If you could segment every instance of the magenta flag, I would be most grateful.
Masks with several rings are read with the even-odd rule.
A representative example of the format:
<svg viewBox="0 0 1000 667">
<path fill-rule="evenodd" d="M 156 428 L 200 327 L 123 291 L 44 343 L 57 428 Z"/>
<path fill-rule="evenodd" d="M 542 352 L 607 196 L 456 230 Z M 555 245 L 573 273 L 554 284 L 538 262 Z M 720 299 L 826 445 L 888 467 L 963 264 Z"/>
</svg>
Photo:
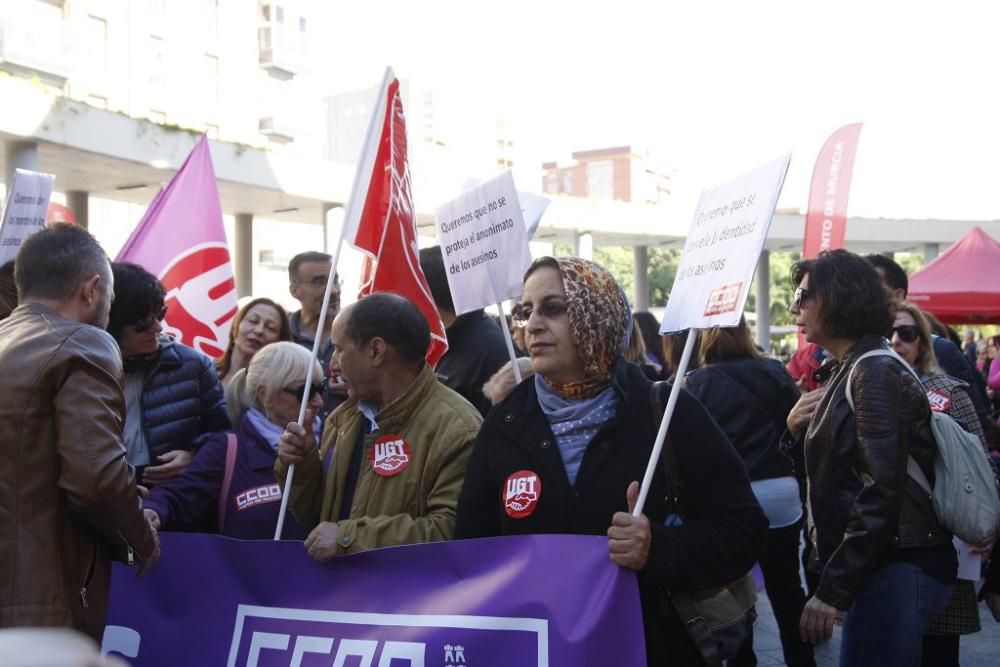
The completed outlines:
<svg viewBox="0 0 1000 667">
<path fill-rule="evenodd" d="M 207 137 L 203 135 L 167 186 L 157 193 L 142 219 L 115 260 L 139 264 L 159 278 L 166 292 L 167 313 L 164 322 L 164 331 L 179 341 L 212 357 L 221 357 L 227 345 L 230 327 L 237 310 L 237 297 L 234 276 L 223 224 L 221 206 Z"/>
</svg>

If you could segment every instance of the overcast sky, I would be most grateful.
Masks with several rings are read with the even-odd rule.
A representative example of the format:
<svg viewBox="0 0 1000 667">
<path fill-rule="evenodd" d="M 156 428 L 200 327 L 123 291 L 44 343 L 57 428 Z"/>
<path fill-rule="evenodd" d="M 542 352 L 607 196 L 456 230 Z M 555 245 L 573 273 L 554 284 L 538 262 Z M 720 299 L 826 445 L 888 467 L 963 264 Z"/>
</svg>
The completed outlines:
<svg viewBox="0 0 1000 667">
<path fill-rule="evenodd" d="M 378 83 L 384 65 L 391 64 L 399 77 L 416 77 L 464 94 L 470 114 L 506 109 L 515 123 L 520 165 L 567 158 L 575 150 L 626 144 L 646 146 L 678 170 L 675 189 L 679 202 L 687 202 L 700 190 L 791 150 L 794 154 L 780 207 L 804 207 L 815 156 L 829 133 L 847 123 L 864 121 L 848 212 L 853 216 L 967 219 L 1000 219 L 1000 103 L 1000 13 L 995 3 L 949 2 L 650 2 L 478 1 L 315 3 L 316 26 L 334 26 L 329 37 L 312 34 L 314 54 L 326 64 L 331 91 Z"/>
</svg>

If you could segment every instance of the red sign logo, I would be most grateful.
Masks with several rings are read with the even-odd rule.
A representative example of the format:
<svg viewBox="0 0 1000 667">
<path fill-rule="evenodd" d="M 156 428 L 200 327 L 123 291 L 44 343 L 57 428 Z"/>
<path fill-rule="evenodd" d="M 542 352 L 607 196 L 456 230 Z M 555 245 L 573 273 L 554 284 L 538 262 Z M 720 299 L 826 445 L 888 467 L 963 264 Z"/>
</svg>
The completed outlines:
<svg viewBox="0 0 1000 667">
<path fill-rule="evenodd" d="M 410 445 L 400 435 L 387 435 L 376 439 L 371 450 L 371 458 L 373 469 L 376 474 L 384 477 L 391 476 L 401 473 L 408 467 L 411 457 Z"/>
<path fill-rule="evenodd" d="M 534 512 L 539 502 L 541 491 L 541 482 L 537 474 L 529 470 L 522 470 L 512 474 L 507 478 L 504 488 L 504 498 L 505 510 L 511 518 L 518 519 L 526 517 Z"/>
<path fill-rule="evenodd" d="M 927 392 L 927 396 L 932 410 L 936 412 L 946 412 L 949 408 L 951 404 L 950 394 L 947 392 L 940 392 L 936 390 L 930 389 Z"/>
<path fill-rule="evenodd" d="M 741 290 L 742 282 L 723 286 L 712 291 L 709 296 L 704 313 L 706 317 L 713 316 L 735 311 L 737 307 Z"/>
<path fill-rule="evenodd" d="M 164 332 L 173 336 L 182 343 L 199 350 L 210 357 L 217 358 L 222 356 L 227 345 L 231 322 L 237 311 L 236 289 L 228 249 L 224 244 L 204 244 L 190 249 L 176 257 L 160 277 L 166 293 L 165 303 L 169 309 L 164 324 Z"/>
</svg>

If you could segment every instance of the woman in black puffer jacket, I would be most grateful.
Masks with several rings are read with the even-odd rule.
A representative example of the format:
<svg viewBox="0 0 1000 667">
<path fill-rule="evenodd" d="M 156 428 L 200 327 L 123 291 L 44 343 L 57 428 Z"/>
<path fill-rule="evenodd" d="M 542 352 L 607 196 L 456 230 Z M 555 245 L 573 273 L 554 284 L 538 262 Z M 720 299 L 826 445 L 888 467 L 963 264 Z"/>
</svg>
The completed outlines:
<svg viewBox="0 0 1000 667">
<path fill-rule="evenodd" d="M 231 426 L 226 409 L 223 389 L 211 360 L 203 354 L 164 335 L 162 322 L 166 313 L 164 289 L 157 278 L 138 265 L 127 263 L 112 263 L 116 295 L 111 307 L 107 330 L 119 344 L 123 357 L 126 410 L 124 422 L 124 438 L 129 463 L 136 467 L 142 483 L 148 486 L 164 483 L 182 473 L 190 462 L 194 451 L 212 434 L 230 430 Z"/>
</svg>

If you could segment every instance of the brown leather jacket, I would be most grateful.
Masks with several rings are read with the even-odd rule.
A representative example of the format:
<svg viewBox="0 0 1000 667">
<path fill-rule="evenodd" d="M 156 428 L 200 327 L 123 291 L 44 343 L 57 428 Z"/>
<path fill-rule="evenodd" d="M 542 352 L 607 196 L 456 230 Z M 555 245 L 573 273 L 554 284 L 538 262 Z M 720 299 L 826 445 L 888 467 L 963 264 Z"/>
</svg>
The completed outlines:
<svg viewBox="0 0 1000 667">
<path fill-rule="evenodd" d="M 845 354 L 827 385 L 827 391 L 814 413 L 805 438 L 805 462 L 809 485 L 809 499 L 820 561 L 825 563 L 816 597 L 839 609 L 848 609 L 872 572 L 891 556 L 892 550 L 935 546 L 951 542 L 951 535 L 938 523 L 929 496 L 907 475 L 907 454 L 911 455 L 932 482 L 935 446 L 930 429 L 930 409 L 923 388 L 899 362 L 887 357 L 866 358 L 854 371 L 851 384 L 856 409 L 852 412 L 844 394 L 851 365 L 864 353 L 886 345 L 881 337 L 865 336 Z"/>
<path fill-rule="evenodd" d="M 70 626 L 101 639 L 109 594 L 111 552 L 132 546 L 138 559 L 152 553 L 156 539 L 139 509 L 133 468 L 126 463 L 122 434 L 123 401 L 121 356 L 115 341 L 104 330 L 63 318 L 46 305 L 34 303 L 20 306 L 0 326 L 0 496 L 0 626 Z"/>
</svg>

